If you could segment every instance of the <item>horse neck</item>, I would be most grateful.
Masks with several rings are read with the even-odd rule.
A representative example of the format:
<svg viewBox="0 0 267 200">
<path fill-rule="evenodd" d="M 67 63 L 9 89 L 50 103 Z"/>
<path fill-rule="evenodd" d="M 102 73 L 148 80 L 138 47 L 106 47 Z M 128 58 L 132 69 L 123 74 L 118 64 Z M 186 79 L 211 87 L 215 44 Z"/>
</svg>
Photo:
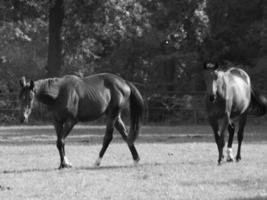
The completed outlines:
<svg viewBox="0 0 267 200">
<path fill-rule="evenodd" d="M 222 97 L 226 96 L 225 95 L 226 84 L 227 80 L 227 76 L 226 72 L 220 71 L 218 73 L 217 89 L 217 93 Z"/>
<path fill-rule="evenodd" d="M 46 81 L 46 79 L 41 79 L 34 82 L 34 91 L 37 97 L 40 93 L 41 93 L 43 88 L 44 88 L 44 85 Z"/>
<path fill-rule="evenodd" d="M 38 101 L 47 105 L 51 104 L 54 100 L 55 101 L 58 94 L 58 88 L 54 88 L 56 87 L 52 85 L 52 87 L 49 82 L 52 79 L 42 79 L 34 82 L 34 88 L 35 96 Z"/>
</svg>

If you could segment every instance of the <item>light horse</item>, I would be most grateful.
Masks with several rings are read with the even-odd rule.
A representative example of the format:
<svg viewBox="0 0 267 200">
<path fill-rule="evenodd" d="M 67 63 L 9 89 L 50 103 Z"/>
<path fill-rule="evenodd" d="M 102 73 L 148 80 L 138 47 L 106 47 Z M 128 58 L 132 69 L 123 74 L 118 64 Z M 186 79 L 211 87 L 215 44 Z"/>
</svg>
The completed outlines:
<svg viewBox="0 0 267 200">
<path fill-rule="evenodd" d="M 128 145 L 133 158 L 136 163 L 140 160 L 138 153 L 133 143 L 137 137 L 140 130 L 140 125 L 144 109 L 144 102 L 142 96 L 135 86 L 131 83 L 113 74 L 103 73 L 82 78 L 72 75 L 68 75 L 61 78 L 51 78 L 26 82 L 24 76 L 20 81 L 21 88 L 20 95 L 20 118 L 21 122 L 27 122 L 32 110 L 34 99 L 46 105 L 51 112 L 57 136 L 57 146 L 60 157 L 60 164 L 59 169 L 72 167 L 65 154 L 65 140 L 68 135 L 76 123 L 95 120 L 105 114 L 107 117 L 106 131 L 104 136 L 103 143 L 99 156 L 95 163 L 96 166 L 99 166 L 106 150 L 113 137 L 114 126 Z M 121 117 L 122 109 L 126 107 L 128 104 L 130 108 L 130 128 L 129 135 Z"/>
<path fill-rule="evenodd" d="M 243 70 L 239 68 L 231 68 L 227 70 L 219 69 L 217 64 L 205 63 L 204 66 L 204 76 L 206 87 L 207 96 L 206 101 L 206 106 L 209 122 L 213 130 L 219 153 L 218 164 L 220 164 L 223 158 L 223 150 L 225 143 L 224 139 L 225 137 L 225 130 L 228 129 L 229 133 L 227 155 L 227 161 L 230 162 L 234 160 L 232 153 L 232 145 L 235 129 L 235 123 L 237 120 L 239 124 L 238 137 L 238 147 L 236 157 L 236 161 L 241 161 L 241 146 L 248 113 L 260 116 L 265 114 L 267 110 L 267 100 L 263 96 L 258 94 L 251 86 L 251 82 L 247 73 Z"/>
</svg>

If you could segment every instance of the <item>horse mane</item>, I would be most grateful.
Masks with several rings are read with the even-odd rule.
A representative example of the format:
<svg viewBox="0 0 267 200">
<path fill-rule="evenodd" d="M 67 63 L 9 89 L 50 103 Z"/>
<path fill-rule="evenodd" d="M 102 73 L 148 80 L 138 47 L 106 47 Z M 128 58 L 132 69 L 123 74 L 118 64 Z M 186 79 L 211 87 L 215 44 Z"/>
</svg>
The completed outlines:
<svg viewBox="0 0 267 200">
<path fill-rule="evenodd" d="M 57 98 L 59 94 L 59 78 L 46 78 L 48 79 L 43 79 L 36 81 L 35 82 L 35 90 L 36 96 L 38 100 L 44 103 L 49 103 Z"/>
</svg>

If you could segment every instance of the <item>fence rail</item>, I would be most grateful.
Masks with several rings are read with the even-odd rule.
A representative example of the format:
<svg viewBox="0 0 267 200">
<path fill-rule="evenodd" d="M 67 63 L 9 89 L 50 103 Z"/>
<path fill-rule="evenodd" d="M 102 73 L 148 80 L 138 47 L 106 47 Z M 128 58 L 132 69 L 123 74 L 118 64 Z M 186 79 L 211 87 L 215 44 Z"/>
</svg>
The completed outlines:
<svg viewBox="0 0 267 200">
<path fill-rule="evenodd" d="M 145 104 L 146 109 L 144 123 L 152 123 L 168 125 L 175 125 L 189 123 L 198 124 L 202 123 L 206 121 L 206 116 L 204 100 L 205 92 L 165 92 L 161 95 L 148 95 L 144 94 Z M 19 105 L 18 99 L 18 95 L 14 93 L 10 94 L 0 94 L 0 124 L 14 124 L 18 123 Z M 49 113 L 44 105 L 38 103 L 32 114 L 31 119 L 32 123 L 43 123 L 49 121 Z M 100 118 L 102 119 L 97 120 L 96 123 L 102 123 L 104 119 Z"/>
<path fill-rule="evenodd" d="M 191 92 L 187 93 L 181 92 L 165 92 L 160 95 L 156 95 L 152 96 L 144 95 L 146 111 L 145 118 L 145 123 L 152 123 L 171 124 L 180 123 L 183 121 L 189 121 L 194 123 L 198 123 L 202 120 L 204 108 L 203 103 L 203 97 L 204 93 L 196 92 Z M 19 110 L 18 96 L 15 92 L 11 94 L 0 94 L 0 123 L 8 123 L 10 120 L 12 124 L 17 121 Z M 49 119 L 49 116 L 45 106 L 41 104 L 37 104 L 36 108 L 32 114 L 31 120 L 39 122 L 46 121 Z"/>
</svg>

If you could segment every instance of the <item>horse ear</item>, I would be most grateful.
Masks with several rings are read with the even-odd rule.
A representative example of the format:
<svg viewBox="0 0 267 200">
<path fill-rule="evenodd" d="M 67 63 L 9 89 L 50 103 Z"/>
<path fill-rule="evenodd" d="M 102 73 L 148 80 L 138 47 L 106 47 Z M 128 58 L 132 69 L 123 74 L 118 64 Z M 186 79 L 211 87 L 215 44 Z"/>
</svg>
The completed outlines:
<svg viewBox="0 0 267 200">
<path fill-rule="evenodd" d="M 207 67 L 207 62 L 204 62 L 203 65 L 203 67 L 206 71 Z"/>
<path fill-rule="evenodd" d="M 204 62 L 203 67 L 205 70 L 211 70 L 213 67 L 213 65 L 209 62 Z"/>
<path fill-rule="evenodd" d="M 216 62 L 214 65 L 214 70 L 218 69 L 219 67 L 218 63 Z"/>
<path fill-rule="evenodd" d="M 30 90 L 33 90 L 34 86 L 34 81 L 32 80 L 30 80 L 30 88 L 29 86 Z"/>
<path fill-rule="evenodd" d="M 24 76 L 19 80 L 21 81 L 19 81 L 22 88 L 26 86 L 26 78 Z"/>
<path fill-rule="evenodd" d="M 213 65 L 213 63 L 205 62 L 203 65 L 204 69 L 207 70 L 215 70 L 219 68 L 219 67 L 218 63 L 214 63 Z"/>
</svg>

